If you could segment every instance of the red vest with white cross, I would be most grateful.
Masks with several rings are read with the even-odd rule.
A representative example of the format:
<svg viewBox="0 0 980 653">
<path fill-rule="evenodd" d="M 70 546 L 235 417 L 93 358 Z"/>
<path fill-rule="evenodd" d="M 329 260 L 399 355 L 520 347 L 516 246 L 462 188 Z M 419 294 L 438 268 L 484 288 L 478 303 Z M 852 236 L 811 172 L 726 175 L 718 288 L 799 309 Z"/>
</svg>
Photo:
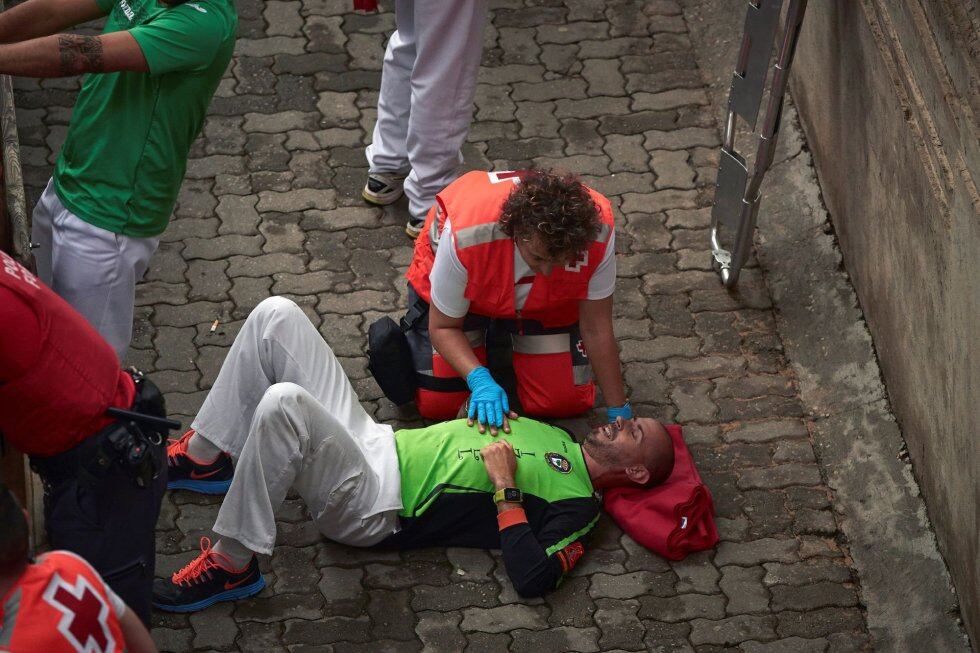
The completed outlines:
<svg viewBox="0 0 980 653">
<path fill-rule="evenodd" d="M 473 171 L 462 176 L 438 194 L 415 246 L 413 261 L 407 273 L 408 280 L 420 297 L 431 303 L 430 273 L 434 262 L 436 246 L 450 242 L 443 232 L 445 221 L 449 217 L 459 259 L 467 271 L 466 297 L 470 302 L 470 312 L 494 318 L 537 320 L 546 328 L 565 326 L 578 322 L 579 302 L 587 298 L 589 281 L 603 258 L 614 227 L 614 218 L 608 198 L 591 189 L 587 189 L 599 210 L 600 230 L 596 238 L 574 264 L 554 267 L 548 276 L 536 275 L 523 308 L 518 312 L 515 305 L 514 240 L 502 232 L 498 223 L 503 203 L 520 180 L 520 172 L 495 172 Z"/>
<path fill-rule="evenodd" d="M 53 551 L 40 557 L 36 563 L 29 566 L 18 580 L 0 600 L 0 651 L 42 651 L 46 653 L 122 653 L 125 648 L 124 636 L 104 582 L 91 566 L 77 555 L 64 551 Z"/>
</svg>

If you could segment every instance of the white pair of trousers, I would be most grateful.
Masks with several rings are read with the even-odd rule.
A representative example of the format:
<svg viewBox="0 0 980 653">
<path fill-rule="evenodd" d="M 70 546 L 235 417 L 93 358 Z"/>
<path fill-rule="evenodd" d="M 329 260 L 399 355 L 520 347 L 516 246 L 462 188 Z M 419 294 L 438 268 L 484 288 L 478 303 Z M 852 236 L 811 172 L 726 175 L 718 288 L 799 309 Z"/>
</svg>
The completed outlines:
<svg viewBox="0 0 980 653">
<path fill-rule="evenodd" d="M 389 39 L 384 57 L 377 118 L 372 141 L 366 152 L 370 172 L 408 173 L 404 186 L 412 219 L 423 220 L 438 193 L 456 178 L 458 166 L 462 162 L 461 149 L 471 122 L 477 75 L 482 54 L 484 28 L 487 15 L 487 0 L 395 0 L 396 30 Z"/>
<path fill-rule="evenodd" d="M 397 530 L 401 503 L 399 470 L 393 432 L 389 426 L 376 423 L 363 409 L 337 358 L 299 307 L 287 298 L 273 297 L 262 301 L 249 316 L 228 353 L 215 383 L 192 425 L 198 434 L 232 456 L 235 462 L 234 479 L 222 503 L 213 531 L 237 540 L 253 551 L 270 555 L 276 540 L 275 514 L 292 486 L 302 496 L 319 530 L 330 539 L 354 546 L 371 546 Z"/>
<path fill-rule="evenodd" d="M 34 210 L 32 217 L 32 242 L 38 246 L 33 251 L 39 278 L 81 314 L 115 350 L 121 362 L 132 339 L 135 286 L 145 273 L 149 262 L 159 243 L 159 237 L 140 238 L 121 235 L 90 224 L 69 211 L 58 197 L 51 178 Z"/>
</svg>

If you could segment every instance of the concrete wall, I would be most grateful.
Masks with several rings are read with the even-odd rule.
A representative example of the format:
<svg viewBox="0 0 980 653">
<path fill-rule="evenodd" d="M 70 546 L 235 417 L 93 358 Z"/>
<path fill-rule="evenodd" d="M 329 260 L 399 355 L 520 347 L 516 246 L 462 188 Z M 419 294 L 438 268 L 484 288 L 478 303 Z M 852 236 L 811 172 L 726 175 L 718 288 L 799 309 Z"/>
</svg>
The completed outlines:
<svg viewBox="0 0 980 653">
<path fill-rule="evenodd" d="M 980 13 L 976 0 L 812 0 L 809 5 L 793 73 L 793 91 L 850 275 L 871 328 L 893 408 L 899 418 L 936 532 L 960 598 L 962 614 L 975 646 L 980 645 L 980 549 L 980 281 Z"/>
</svg>

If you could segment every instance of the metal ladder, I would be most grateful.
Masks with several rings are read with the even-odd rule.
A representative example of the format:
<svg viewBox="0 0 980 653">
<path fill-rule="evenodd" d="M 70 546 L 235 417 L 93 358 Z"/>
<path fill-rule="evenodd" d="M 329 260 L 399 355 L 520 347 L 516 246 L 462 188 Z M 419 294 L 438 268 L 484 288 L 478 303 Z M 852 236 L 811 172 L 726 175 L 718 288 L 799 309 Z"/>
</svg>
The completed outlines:
<svg viewBox="0 0 980 653">
<path fill-rule="evenodd" d="M 724 138 L 719 163 L 710 234 L 713 264 L 726 288 L 734 288 L 751 251 L 763 179 L 773 160 L 788 76 L 808 0 L 789 0 L 782 24 L 782 38 L 774 65 L 769 96 L 751 177 L 744 158 L 734 150 L 738 116 L 754 131 L 765 89 L 784 0 L 749 0 L 745 20 L 743 38 L 731 84 Z"/>
</svg>

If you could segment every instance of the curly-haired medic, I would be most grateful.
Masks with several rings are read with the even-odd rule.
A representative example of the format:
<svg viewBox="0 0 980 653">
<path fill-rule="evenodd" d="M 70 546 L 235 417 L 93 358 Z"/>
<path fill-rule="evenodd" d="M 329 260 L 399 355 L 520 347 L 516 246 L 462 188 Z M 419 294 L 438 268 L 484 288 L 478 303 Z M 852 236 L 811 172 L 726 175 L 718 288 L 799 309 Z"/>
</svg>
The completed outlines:
<svg viewBox="0 0 980 653">
<path fill-rule="evenodd" d="M 486 368 L 485 331 L 492 318 L 511 334 L 518 396 L 524 414 L 557 417 L 580 414 L 593 407 L 595 396 L 593 373 L 609 408 L 609 419 L 632 416 L 623 386 L 619 356 L 613 329 L 612 306 L 616 275 L 614 251 L 614 220 L 609 200 L 571 176 L 533 170 L 518 172 L 469 172 L 440 192 L 417 241 L 408 274 L 411 329 L 407 333 L 419 384 L 415 399 L 422 416 L 442 420 L 455 416 L 469 396 L 469 417 L 486 425 L 505 428 L 510 409 L 506 395 Z"/>
</svg>

